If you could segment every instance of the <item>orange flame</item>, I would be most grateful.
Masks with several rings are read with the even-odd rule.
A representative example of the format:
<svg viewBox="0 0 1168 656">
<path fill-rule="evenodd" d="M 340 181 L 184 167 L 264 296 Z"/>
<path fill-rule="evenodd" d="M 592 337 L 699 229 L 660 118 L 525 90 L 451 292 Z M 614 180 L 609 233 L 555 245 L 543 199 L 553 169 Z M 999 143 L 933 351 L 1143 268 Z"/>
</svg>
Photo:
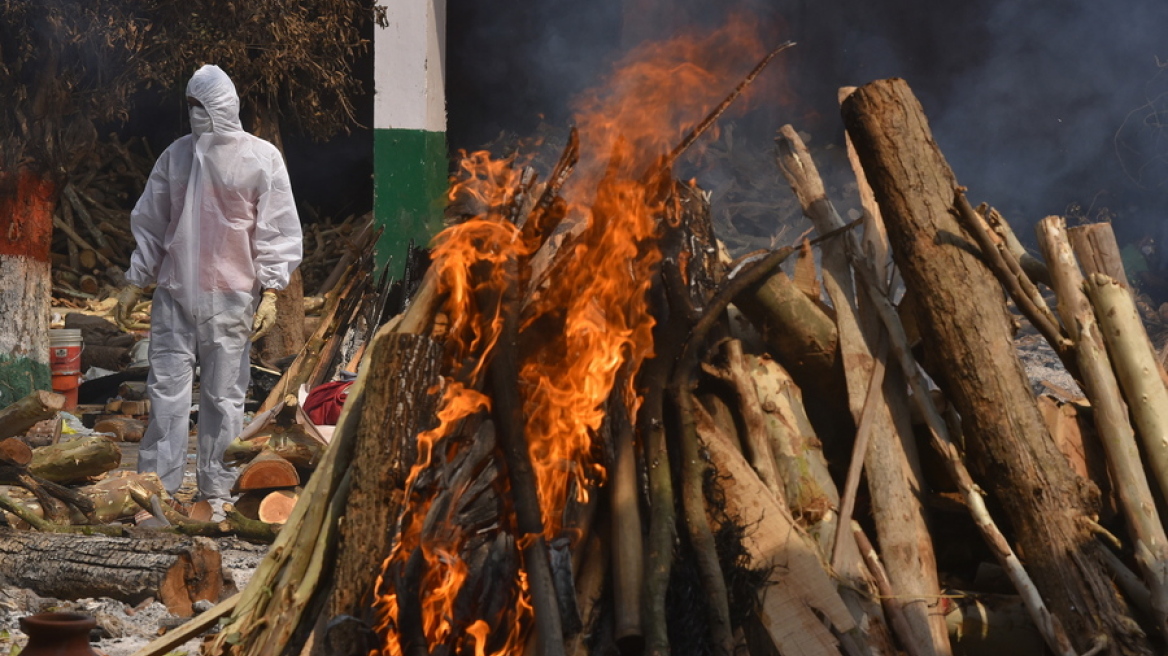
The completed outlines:
<svg viewBox="0 0 1168 656">
<path fill-rule="evenodd" d="M 652 183 L 662 172 L 658 163 L 728 90 L 728 86 L 765 52 L 749 20 L 739 19 L 707 36 L 678 38 L 636 51 L 603 87 L 575 102 L 581 147 L 581 161 L 561 196 L 567 205 L 565 224 L 571 236 L 559 249 L 554 272 L 537 272 L 522 315 L 521 331 L 534 331 L 549 324 L 559 327 L 555 334 L 527 335 L 521 341 L 520 381 L 527 443 L 536 474 L 545 538 L 552 539 L 563 532 L 561 514 L 573 488 L 582 502 L 591 488 L 603 481 L 604 467 L 593 458 L 594 442 L 614 390 L 633 417 L 639 401 L 631 383 L 643 361 L 652 355 L 652 318 L 645 298 L 661 253 L 653 246 L 665 198 Z M 421 538 L 428 503 L 413 486 L 430 462 L 436 448 L 455 450 L 463 447 L 448 440 L 463 419 L 490 408 L 490 398 L 476 390 L 500 333 L 499 307 L 478 307 L 484 288 L 499 293 L 517 281 L 505 279 L 503 262 L 529 262 L 539 243 L 525 243 L 507 215 L 520 185 L 513 159 L 494 160 L 486 153 L 473 153 L 462 158 L 458 180 L 448 195 L 474 217 L 446 229 L 434 240 L 433 259 L 451 324 L 447 352 L 448 379 L 437 428 L 418 436 L 418 458 L 406 485 L 406 513 L 381 578 L 399 569 L 419 548 L 426 561 L 419 595 L 427 644 L 485 656 L 490 644 L 503 644 L 493 654 L 521 654 L 532 613 L 523 571 L 515 585 L 515 606 L 497 627 L 480 618 L 463 627 L 453 627 L 454 602 L 469 572 L 459 557 L 465 539 L 453 523 L 438 537 Z M 398 630 L 399 599 L 393 590 L 375 602 L 386 644 L 370 656 L 397 656 L 403 652 Z"/>
</svg>

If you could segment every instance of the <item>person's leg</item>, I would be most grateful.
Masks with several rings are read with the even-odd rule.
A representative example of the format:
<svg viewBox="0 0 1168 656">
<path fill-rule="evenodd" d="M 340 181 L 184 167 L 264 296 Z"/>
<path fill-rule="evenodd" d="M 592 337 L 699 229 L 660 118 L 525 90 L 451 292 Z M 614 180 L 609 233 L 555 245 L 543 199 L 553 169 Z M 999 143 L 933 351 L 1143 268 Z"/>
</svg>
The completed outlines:
<svg viewBox="0 0 1168 656">
<path fill-rule="evenodd" d="M 228 446 L 242 432 L 245 396 L 250 379 L 250 343 L 252 304 L 250 294 L 243 298 L 227 296 L 216 302 L 216 306 L 199 328 L 200 388 L 197 469 L 199 499 L 227 499 L 238 473 L 224 465 L 223 456 Z"/>
<path fill-rule="evenodd" d="M 164 289 L 156 289 L 152 301 L 150 340 L 148 355 L 150 366 L 147 382 L 147 391 L 151 406 L 148 426 L 139 445 L 138 473 L 157 472 L 167 491 L 173 494 L 181 487 L 189 437 L 192 383 L 195 363 L 195 333 L 192 320 Z"/>
</svg>

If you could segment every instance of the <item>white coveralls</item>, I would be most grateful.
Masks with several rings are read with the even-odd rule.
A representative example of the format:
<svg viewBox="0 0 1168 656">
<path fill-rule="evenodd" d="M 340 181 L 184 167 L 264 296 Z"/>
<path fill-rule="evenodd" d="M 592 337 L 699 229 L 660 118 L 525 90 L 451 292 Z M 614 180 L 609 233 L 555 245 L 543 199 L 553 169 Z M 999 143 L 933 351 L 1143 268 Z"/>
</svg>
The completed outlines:
<svg viewBox="0 0 1168 656">
<path fill-rule="evenodd" d="M 197 99 L 204 107 L 191 107 L 192 134 L 181 137 L 161 154 L 131 215 L 131 229 L 137 244 L 125 278 L 140 288 L 156 282 L 151 319 L 148 388 L 152 416 L 140 445 L 138 472 L 157 472 L 167 490 L 173 493 L 181 486 L 186 457 L 192 388 L 196 361 L 200 368 L 196 475 L 200 499 L 228 499 L 236 475 L 222 463 L 225 449 L 242 430 L 244 398 L 250 378 L 249 357 L 253 316 L 263 289 L 283 289 L 302 258 L 302 232 L 282 154 L 273 145 L 244 131 L 239 120 L 239 99 L 231 79 L 217 66 L 202 66 L 187 86 L 187 96 Z"/>
</svg>

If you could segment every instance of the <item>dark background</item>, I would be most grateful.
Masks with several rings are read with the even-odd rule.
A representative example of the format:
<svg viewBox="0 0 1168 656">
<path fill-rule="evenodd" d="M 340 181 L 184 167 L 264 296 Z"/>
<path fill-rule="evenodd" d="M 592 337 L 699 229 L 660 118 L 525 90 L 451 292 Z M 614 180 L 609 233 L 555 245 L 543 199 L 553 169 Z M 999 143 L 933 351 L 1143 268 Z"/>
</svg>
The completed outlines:
<svg viewBox="0 0 1168 656">
<path fill-rule="evenodd" d="M 449 0 L 447 65 L 448 135 L 452 149 L 474 149 L 496 138 L 500 132 L 529 133 L 544 120 L 553 125 L 569 124 L 568 99 L 597 80 L 628 45 L 690 26 L 719 26 L 729 11 L 747 11 L 775 44 L 790 39 L 799 43 L 764 75 L 783 75 L 789 90 L 780 102 L 759 108 L 740 120 L 760 142 L 770 143 L 776 129 L 786 122 L 809 134 L 812 151 L 844 143 L 836 98 L 837 88 L 889 77 L 904 77 L 921 100 L 939 145 L 974 202 L 987 202 L 1004 212 L 1024 240 L 1030 241 L 1033 223 L 1047 214 L 1063 214 L 1070 221 L 1112 219 L 1123 240 L 1156 227 L 1168 217 L 1166 139 L 1159 118 L 1168 79 L 1159 62 L 1168 60 L 1168 4 L 1160 0 L 1052 0 L 1024 3 L 1008 0 L 929 1 L 925 0 L 743 1 L 732 3 L 632 0 L 547 0 L 523 4 L 500 0 Z"/>
</svg>

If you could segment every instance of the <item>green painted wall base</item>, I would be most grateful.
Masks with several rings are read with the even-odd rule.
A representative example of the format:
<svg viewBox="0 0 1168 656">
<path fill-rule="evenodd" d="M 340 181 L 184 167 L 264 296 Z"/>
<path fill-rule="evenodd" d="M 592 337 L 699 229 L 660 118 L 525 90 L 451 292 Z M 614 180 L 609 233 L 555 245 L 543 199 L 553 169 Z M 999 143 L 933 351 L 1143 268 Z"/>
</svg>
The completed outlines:
<svg viewBox="0 0 1168 656">
<path fill-rule="evenodd" d="M 35 361 L 26 357 L 13 357 L 8 355 L 0 354 L 0 407 L 5 407 L 36 390 L 51 390 L 51 369 L 47 363 Z"/>
<path fill-rule="evenodd" d="M 377 245 L 376 261 L 379 268 L 389 262 L 391 276 L 399 277 L 403 269 L 410 240 L 422 247 L 441 229 L 448 173 L 445 133 L 420 130 L 390 129 L 374 129 L 374 222 L 384 229 Z"/>
</svg>

